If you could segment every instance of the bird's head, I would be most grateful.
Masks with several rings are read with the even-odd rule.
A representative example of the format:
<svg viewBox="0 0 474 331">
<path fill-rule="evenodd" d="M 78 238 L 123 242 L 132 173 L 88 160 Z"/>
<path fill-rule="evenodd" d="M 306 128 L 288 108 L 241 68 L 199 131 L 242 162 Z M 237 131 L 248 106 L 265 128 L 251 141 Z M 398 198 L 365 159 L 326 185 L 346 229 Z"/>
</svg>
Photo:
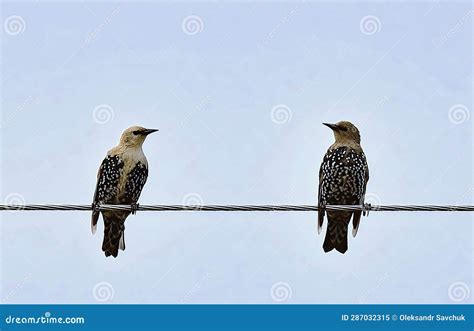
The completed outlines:
<svg viewBox="0 0 474 331">
<path fill-rule="evenodd" d="M 335 139 L 337 143 L 350 142 L 354 142 L 360 145 L 360 135 L 359 131 L 355 125 L 348 121 L 341 121 L 335 124 L 322 123 L 332 129 L 334 133 Z"/>
<path fill-rule="evenodd" d="M 120 144 L 129 147 L 141 147 L 146 137 L 150 134 L 159 130 L 155 129 L 147 129 L 143 127 L 137 126 L 132 126 L 127 129 L 123 132 L 120 140 Z"/>
</svg>

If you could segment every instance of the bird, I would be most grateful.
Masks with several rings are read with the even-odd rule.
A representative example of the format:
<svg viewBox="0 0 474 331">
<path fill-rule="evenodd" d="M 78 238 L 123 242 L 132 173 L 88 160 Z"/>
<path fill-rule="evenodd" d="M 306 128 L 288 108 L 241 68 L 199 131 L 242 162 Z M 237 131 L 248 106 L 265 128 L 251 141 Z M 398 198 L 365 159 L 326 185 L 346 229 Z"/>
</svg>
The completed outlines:
<svg viewBox="0 0 474 331">
<path fill-rule="evenodd" d="M 117 257 L 119 248 L 125 251 L 124 224 L 126 219 L 131 212 L 133 215 L 138 207 L 138 200 L 148 177 L 148 163 L 142 149 L 142 146 L 147 136 L 152 133 L 158 131 L 157 129 L 149 129 L 139 126 L 132 126 L 125 130 L 122 134 L 118 145 L 108 151 L 98 170 L 96 186 L 92 204 L 93 208 L 91 222 L 91 230 L 93 235 L 96 231 L 100 212 L 104 222 L 104 235 L 102 249 L 106 257 L 110 256 Z M 122 204 L 131 205 L 131 210 L 105 210 L 99 211 L 97 207 L 103 204 Z"/>
<path fill-rule="evenodd" d="M 348 250 L 347 234 L 349 224 L 351 217 L 353 225 L 352 234 L 354 238 L 358 231 L 362 211 L 325 211 L 324 206 L 329 205 L 363 205 L 364 201 L 367 183 L 369 179 L 369 170 L 366 157 L 361 146 L 360 133 L 356 126 L 348 121 L 341 121 L 335 124 L 322 123 L 334 132 L 335 141 L 326 152 L 320 167 L 319 175 L 318 214 L 318 235 L 322 230 L 325 213 L 327 214 L 328 224 L 323 249 L 326 253 L 334 249 L 343 254 Z"/>
</svg>

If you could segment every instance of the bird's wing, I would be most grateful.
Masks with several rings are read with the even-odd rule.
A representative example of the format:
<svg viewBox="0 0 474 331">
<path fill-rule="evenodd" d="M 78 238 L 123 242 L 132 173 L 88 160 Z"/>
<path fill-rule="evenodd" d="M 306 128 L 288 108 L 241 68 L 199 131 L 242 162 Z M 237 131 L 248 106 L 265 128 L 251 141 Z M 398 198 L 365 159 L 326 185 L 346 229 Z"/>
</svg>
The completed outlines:
<svg viewBox="0 0 474 331">
<path fill-rule="evenodd" d="M 127 176 L 127 181 L 125 187 L 125 191 L 123 195 L 120 199 L 120 203 L 125 204 L 135 204 L 137 203 L 148 176 L 148 169 L 147 165 L 141 162 L 137 162 L 134 167 Z"/>
<path fill-rule="evenodd" d="M 364 197 L 365 195 L 367 182 L 369 181 L 369 170 L 367 162 L 365 164 L 365 178 L 364 193 Z"/>
<path fill-rule="evenodd" d="M 362 185 L 362 188 L 360 200 L 360 204 L 363 205 L 364 203 L 365 195 L 366 191 L 367 183 L 369 179 L 369 171 L 368 166 L 365 155 L 362 152 L 362 157 L 364 161 L 364 165 L 363 169 L 364 173 L 364 177 Z M 353 221 L 353 228 L 352 233 L 353 237 L 355 237 L 358 231 L 359 226 L 362 213 L 362 211 L 356 211 L 354 212 Z"/>
<path fill-rule="evenodd" d="M 97 204 L 104 204 L 112 202 L 118 193 L 117 188 L 124 164 L 122 159 L 118 156 L 107 155 L 99 168 L 97 176 L 97 182 L 93 199 L 93 206 Z M 97 224 L 99 215 L 99 211 L 92 210 L 91 227 L 92 234 L 96 232 Z"/>
<path fill-rule="evenodd" d="M 328 156 L 327 152 L 320 167 L 319 176 L 318 200 L 318 207 L 322 205 L 323 201 L 322 191 L 324 178 L 323 166 L 327 160 L 327 154 Z M 324 221 L 324 217 L 325 211 L 323 210 L 318 210 L 318 234 L 320 234 L 322 230 L 322 226 Z"/>
</svg>

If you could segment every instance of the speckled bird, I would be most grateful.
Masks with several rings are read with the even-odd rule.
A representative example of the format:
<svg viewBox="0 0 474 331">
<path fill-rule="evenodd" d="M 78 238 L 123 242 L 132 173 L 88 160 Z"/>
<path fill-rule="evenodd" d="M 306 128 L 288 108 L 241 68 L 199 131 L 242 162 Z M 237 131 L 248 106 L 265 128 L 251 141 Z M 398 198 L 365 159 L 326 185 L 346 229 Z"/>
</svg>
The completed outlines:
<svg viewBox="0 0 474 331">
<path fill-rule="evenodd" d="M 125 251 L 124 224 L 126 219 L 133 210 L 136 209 L 140 195 L 148 176 L 148 163 L 142 149 L 143 142 L 149 134 L 159 130 L 153 129 L 148 129 L 138 126 L 132 126 L 124 131 L 121 136 L 119 144 L 108 152 L 99 169 L 97 177 L 97 183 L 93 200 L 93 206 L 97 206 L 103 204 L 124 204 L 133 206 L 131 211 L 101 211 L 104 222 L 104 235 L 102 249 L 106 257 L 110 256 L 117 257 L 119 248 Z M 91 229 L 93 234 L 96 232 L 99 215 L 99 211 L 93 209 L 91 223 Z"/>
<path fill-rule="evenodd" d="M 332 205 L 360 205 L 364 204 L 364 198 L 366 190 L 366 186 L 369 179 L 369 172 L 366 158 L 360 143 L 360 134 L 358 129 L 351 123 L 347 121 L 341 121 L 335 124 L 322 123 L 334 131 L 335 143 L 332 144 L 325 155 L 320 168 L 319 177 L 319 193 L 318 202 L 319 206 Z M 356 236 L 359 227 L 362 211 L 318 211 L 318 233 L 320 233 L 322 228 L 325 212 L 329 220 L 323 247 L 324 251 L 328 252 L 335 249 L 341 253 L 345 253 L 348 249 L 347 238 L 347 233 L 349 222 L 353 216 L 353 225 L 352 236 Z"/>
</svg>

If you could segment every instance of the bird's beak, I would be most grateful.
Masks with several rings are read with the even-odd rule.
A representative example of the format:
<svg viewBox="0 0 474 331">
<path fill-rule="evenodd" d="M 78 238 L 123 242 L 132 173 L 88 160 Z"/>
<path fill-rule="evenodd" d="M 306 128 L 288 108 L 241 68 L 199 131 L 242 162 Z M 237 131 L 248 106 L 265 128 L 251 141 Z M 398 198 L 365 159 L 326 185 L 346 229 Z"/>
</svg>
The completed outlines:
<svg viewBox="0 0 474 331">
<path fill-rule="evenodd" d="M 143 132 L 144 135 L 148 135 L 155 132 L 160 131 L 157 129 L 145 129 Z"/>
<path fill-rule="evenodd" d="M 335 131 L 339 130 L 339 127 L 335 124 L 325 123 L 321 123 L 324 125 L 330 128 Z"/>
</svg>

